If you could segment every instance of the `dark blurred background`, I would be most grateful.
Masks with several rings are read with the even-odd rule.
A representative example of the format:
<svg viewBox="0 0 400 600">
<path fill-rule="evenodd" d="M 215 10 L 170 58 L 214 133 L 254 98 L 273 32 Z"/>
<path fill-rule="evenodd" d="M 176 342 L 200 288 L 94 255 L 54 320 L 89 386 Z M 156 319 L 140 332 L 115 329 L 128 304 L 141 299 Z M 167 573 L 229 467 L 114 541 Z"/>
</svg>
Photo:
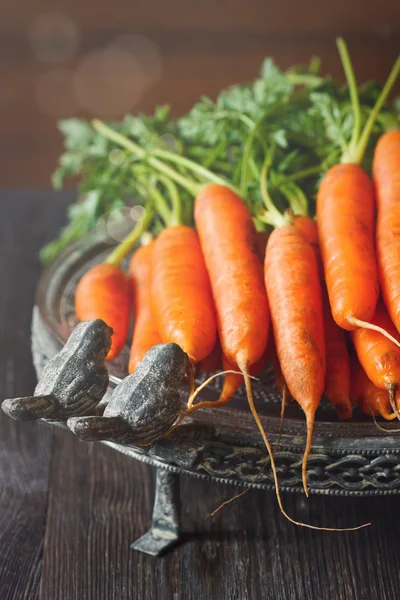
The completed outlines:
<svg viewBox="0 0 400 600">
<path fill-rule="evenodd" d="M 349 43 L 359 79 L 372 78 L 384 80 L 400 49 L 400 0 L 328 0 L 95 0 L 0 0 L 0 153 L 1 167 L 0 186 L 5 187 L 48 187 L 63 142 L 55 124 L 59 118 L 75 115 L 117 118 L 129 111 L 151 111 L 156 104 L 171 103 L 176 114 L 186 111 L 201 94 L 215 96 L 221 88 L 231 83 L 253 79 L 264 56 L 272 55 L 281 67 L 306 62 L 313 53 L 322 57 L 322 72 L 342 77 L 334 40 L 336 35 L 342 34 Z"/>
</svg>

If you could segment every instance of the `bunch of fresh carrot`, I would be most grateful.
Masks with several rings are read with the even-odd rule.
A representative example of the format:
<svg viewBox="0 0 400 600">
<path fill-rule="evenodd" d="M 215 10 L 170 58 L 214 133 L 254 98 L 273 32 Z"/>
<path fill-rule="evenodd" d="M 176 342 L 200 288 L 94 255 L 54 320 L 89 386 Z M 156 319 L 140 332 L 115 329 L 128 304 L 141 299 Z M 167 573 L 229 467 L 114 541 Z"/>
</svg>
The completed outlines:
<svg viewBox="0 0 400 600">
<path fill-rule="evenodd" d="M 169 163 L 158 158 L 146 167 L 159 181 L 150 194 L 149 213 L 164 214 L 164 229 L 156 238 L 133 253 L 128 276 L 119 265 L 126 253 L 137 243 L 144 228 L 137 230 L 101 265 L 93 268 L 79 282 L 76 295 L 76 311 L 79 319 L 102 318 L 115 330 L 109 360 L 115 357 L 128 340 L 129 318 L 132 305 L 135 316 L 129 366 L 131 373 L 149 349 L 159 342 L 176 342 L 188 355 L 188 373 L 191 384 L 187 412 L 227 403 L 244 380 L 250 408 L 269 453 L 280 506 L 283 513 L 272 449 L 253 400 L 251 380 L 271 359 L 275 363 L 279 387 L 299 403 L 306 416 L 307 437 L 303 463 L 303 485 L 307 494 L 307 459 L 310 452 L 316 411 L 323 394 L 333 403 L 340 418 L 352 417 L 352 403 L 368 414 L 378 415 L 390 420 L 400 415 L 396 398 L 400 375 L 400 129 L 386 133 L 379 141 L 375 151 L 372 180 L 360 165 L 375 121 L 400 70 L 399 57 L 361 132 L 361 113 L 353 70 L 344 41 L 337 41 L 351 95 L 354 123 L 352 138 L 342 150 L 341 162 L 330 168 L 321 180 L 316 203 L 316 220 L 307 215 L 300 189 L 292 185 L 285 188 L 292 211 L 279 211 L 269 191 L 268 172 L 272 152 L 269 148 L 259 182 L 265 207 L 245 202 L 231 184 L 202 168 L 200 177 L 188 178 L 177 172 Z M 224 387 L 219 401 L 195 403 L 193 368 L 197 363 L 200 369 L 225 372 Z M 179 185 L 195 197 L 193 210 L 195 229 L 184 224 L 179 217 Z M 98 121 L 94 126 L 129 151 L 138 152 L 132 143 Z M 268 239 L 258 234 L 256 226 L 261 223 L 274 227 Z M 170 203 L 165 204 L 163 196 L 169 195 Z M 190 172 L 191 161 L 184 162 Z"/>
</svg>

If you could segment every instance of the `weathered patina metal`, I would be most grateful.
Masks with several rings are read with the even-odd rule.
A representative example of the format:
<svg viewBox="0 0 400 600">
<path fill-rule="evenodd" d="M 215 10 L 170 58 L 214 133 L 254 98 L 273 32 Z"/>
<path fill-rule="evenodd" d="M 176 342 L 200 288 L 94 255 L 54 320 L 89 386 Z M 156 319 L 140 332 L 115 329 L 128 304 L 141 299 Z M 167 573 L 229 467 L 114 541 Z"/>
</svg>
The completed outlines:
<svg viewBox="0 0 400 600">
<path fill-rule="evenodd" d="M 79 415 L 92 412 L 103 397 L 107 389 L 109 380 L 108 372 L 105 365 L 105 359 L 111 345 L 112 330 L 101 319 L 79 323 L 69 337 L 65 345 L 46 365 L 32 396 L 3 400 L 2 409 L 6 414 L 14 419 L 33 420 L 41 418 L 63 420 L 73 415 Z"/>
<path fill-rule="evenodd" d="M 102 416 L 73 417 L 68 420 L 68 427 L 81 438 L 87 441 L 95 441 L 106 440 L 124 444 L 142 445 L 151 443 L 166 433 L 173 425 L 180 413 L 181 405 L 179 389 L 182 385 L 189 363 L 188 357 L 177 344 L 169 343 L 156 345 L 149 350 L 134 373 L 124 378 L 115 389 Z"/>
</svg>

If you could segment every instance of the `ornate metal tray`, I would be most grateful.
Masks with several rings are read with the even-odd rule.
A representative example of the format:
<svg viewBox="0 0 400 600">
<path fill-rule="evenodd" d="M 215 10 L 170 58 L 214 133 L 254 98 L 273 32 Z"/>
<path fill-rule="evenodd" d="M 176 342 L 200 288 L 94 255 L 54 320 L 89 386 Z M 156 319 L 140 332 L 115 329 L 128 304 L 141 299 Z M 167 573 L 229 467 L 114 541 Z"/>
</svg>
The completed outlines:
<svg viewBox="0 0 400 600">
<path fill-rule="evenodd" d="M 158 556 L 179 538 L 179 478 L 180 474 L 227 483 L 266 489 L 273 489 L 272 473 L 268 468 L 261 470 L 267 458 L 267 453 L 248 409 L 244 393 L 239 391 L 229 406 L 219 409 L 201 410 L 186 418 L 180 427 L 169 437 L 154 443 L 151 447 L 141 448 L 105 442 L 114 449 L 157 468 L 157 484 L 152 526 L 149 532 L 132 546 L 137 549 Z M 309 489 L 311 493 L 358 496 L 400 493 L 400 435 L 396 435 L 399 424 L 385 423 L 385 427 L 394 433 L 383 433 L 372 423 L 356 412 L 351 422 L 340 422 L 329 403 L 322 401 L 317 416 L 312 453 L 308 462 Z M 57 353 L 65 342 L 76 323 L 73 306 L 74 291 L 77 282 L 88 267 L 102 260 L 114 242 L 97 234 L 88 236 L 70 247 L 43 274 L 38 286 L 32 325 L 32 349 L 36 371 L 39 375 L 47 361 Z M 294 402 L 287 408 L 279 450 L 275 454 L 281 490 L 303 493 L 301 479 L 301 464 L 306 432 L 304 415 Z M 279 430 L 280 397 L 274 386 L 271 373 L 266 371 L 254 386 L 256 403 L 264 425 L 272 444 L 277 442 Z M 109 364 L 110 389 L 127 374 L 128 348 L 115 361 Z M 207 398 L 218 398 L 218 384 L 207 392 Z"/>
</svg>

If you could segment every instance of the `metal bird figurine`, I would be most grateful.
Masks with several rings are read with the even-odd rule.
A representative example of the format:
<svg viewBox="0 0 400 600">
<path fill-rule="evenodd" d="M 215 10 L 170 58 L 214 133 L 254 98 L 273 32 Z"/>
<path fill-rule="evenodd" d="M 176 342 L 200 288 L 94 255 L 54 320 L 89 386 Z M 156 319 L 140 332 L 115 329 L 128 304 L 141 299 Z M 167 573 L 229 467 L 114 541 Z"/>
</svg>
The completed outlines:
<svg viewBox="0 0 400 600">
<path fill-rule="evenodd" d="M 4 400 L 2 404 L 3 411 L 13 419 L 34 420 L 41 418 L 53 420 L 64 420 L 73 415 L 85 414 L 93 410 L 103 397 L 107 389 L 109 378 L 105 363 L 105 359 L 111 345 L 112 330 L 103 320 L 98 319 L 79 323 L 71 334 L 67 342 L 60 352 L 49 361 L 44 370 L 32 396 Z"/>
<path fill-rule="evenodd" d="M 157 345 L 149 350 L 133 374 L 128 376 L 116 387 L 110 400 L 102 416 L 73 417 L 68 420 L 67 425 L 76 435 L 87 441 L 107 440 L 122 444 L 145 445 L 154 441 L 169 430 L 179 415 L 181 406 L 179 388 L 188 369 L 189 361 L 187 354 L 177 344 L 171 343 Z"/>
</svg>

